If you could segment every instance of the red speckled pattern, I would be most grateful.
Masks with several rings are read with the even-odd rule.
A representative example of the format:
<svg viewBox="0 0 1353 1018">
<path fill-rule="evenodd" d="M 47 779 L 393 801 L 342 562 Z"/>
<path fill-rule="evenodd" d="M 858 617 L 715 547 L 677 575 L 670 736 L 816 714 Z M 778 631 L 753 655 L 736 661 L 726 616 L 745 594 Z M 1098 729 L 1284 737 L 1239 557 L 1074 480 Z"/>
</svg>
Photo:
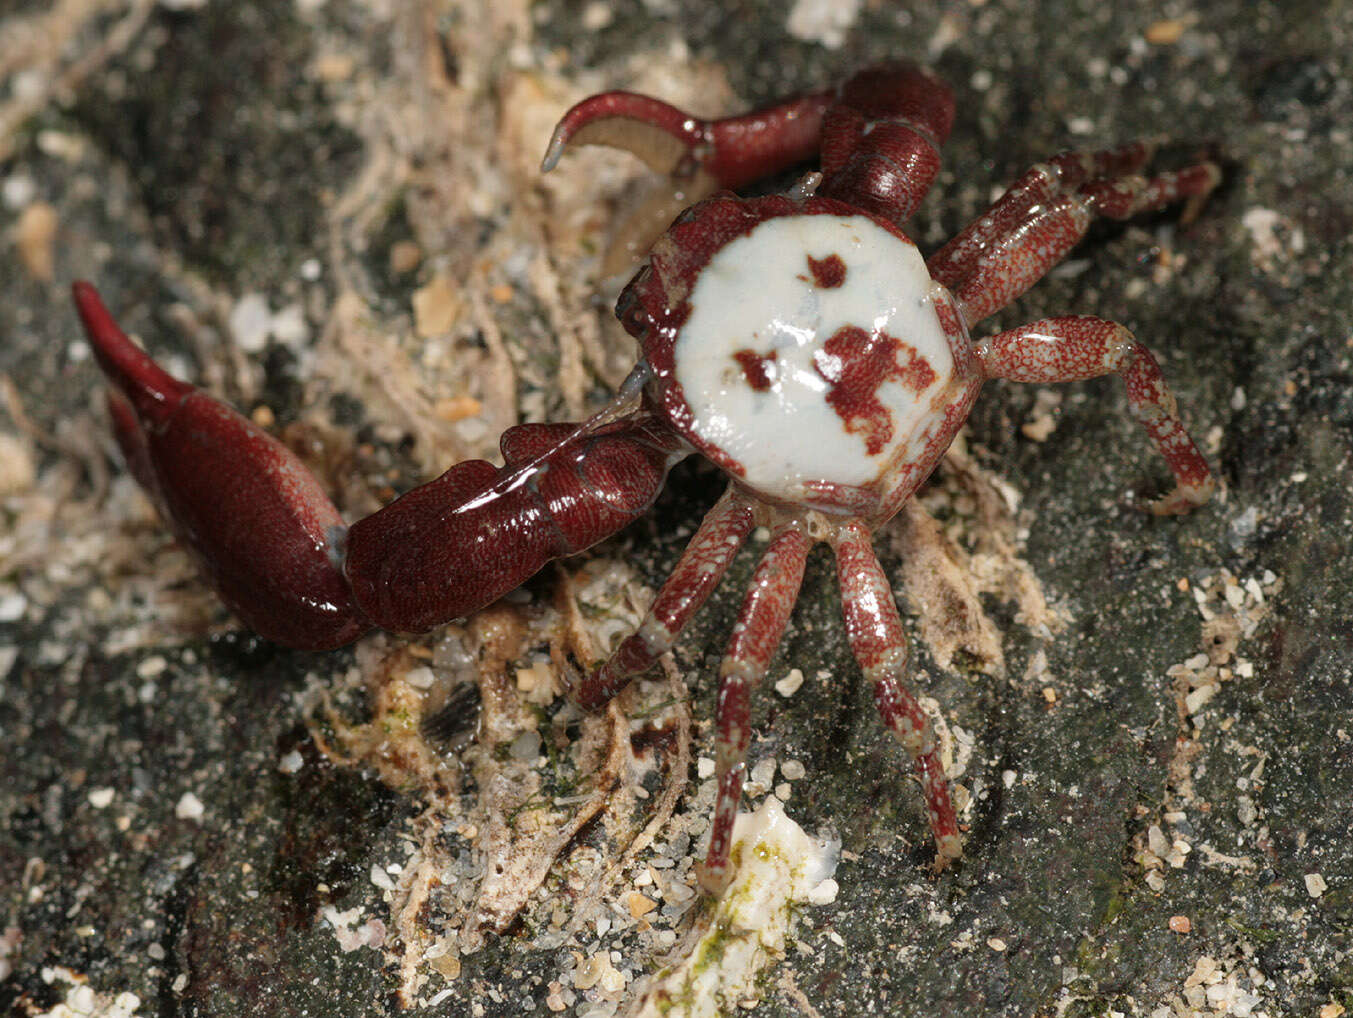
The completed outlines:
<svg viewBox="0 0 1353 1018">
<path fill-rule="evenodd" d="M 898 338 L 882 332 L 867 332 L 856 325 L 842 327 L 825 341 L 814 357 L 814 367 L 828 385 L 825 399 L 842 420 L 847 431 L 862 437 L 869 455 L 876 455 L 892 440 L 894 429 L 893 415 L 878 398 L 878 389 L 884 382 L 893 381 L 914 393 L 919 393 L 933 384 L 937 376 L 927 361 L 911 346 Z"/>
<path fill-rule="evenodd" d="M 857 522 L 840 527 L 833 542 L 847 633 L 853 652 L 866 678 L 873 684 L 875 702 L 883 721 L 913 757 L 941 863 L 958 856 L 960 847 L 956 817 L 930 725 L 904 678 L 908 662 L 907 641 L 889 582 L 872 550 L 869 529 Z"/>
<path fill-rule="evenodd" d="M 937 285 L 932 294 L 932 305 L 949 344 L 953 365 L 948 387 L 932 397 L 931 404 L 934 409 L 933 423 L 926 435 L 923 452 L 910 462 L 896 464 L 890 478 L 890 487 L 878 493 L 871 509 L 860 514 L 871 527 L 877 527 L 893 517 L 903 504 L 930 475 L 966 420 L 981 388 L 983 376 L 960 313 L 949 293 Z"/>
<path fill-rule="evenodd" d="M 970 327 L 1017 298 L 1059 262 L 1082 237 L 1096 214 L 1120 219 L 1162 207 L 1180 199 L 1208 194 L 1220 180 L 1220 172 L 1213 164 L 1201 164 L 1148 179 L 1129 173 L 1149 160 L 1151 148 L 1142 142 L 1095 153 L 1068 153 L 1031 169 L 984 214 L 926 262 L 932 277 L 953 289 Z"/>
<path fill-rule="evenodd" d="M 739 365 L 749 387 L 758 392 L 767 392 L 771 387 L 774 376 L 774 366 L 777 359 L 777 352 L 773 350 L 768 354 L 761 354 L 749 349 L 734 351 L 732 357 Z"/>
<path fill-rule="evenodd" d="M 807 256 L 809 276 L 799 278 L 810 279 L 815 286 L 825 289 L 838 288 L 844 284 L 846 276 L 846 267 L 839 255 L 832 254 L 822 259 L 816 259 L 811 256 Z"/>
<path fill-rule="evenodd" d="M 653 666 L 660 654 L 665 653 L 722 579 L 727 568 L 753 527 L 753 513 L 749 502 L 731 487 L 704 519 L 655 599 L 638 632 L 630 635 L 603 665 L 583 680 L 573 692 L 574 699 L 586 709 L 596 709 L 605 704 L 636 676 Z"/>
<path fill-rule="evenodd" d="M 1182 513 L 1206 501 L 1216 486 L 1209 467 L 1179 418 L 1176 402 L 1150 352 L 1122 325 L 1090 316 L 1066 316 L 1036 322 L 992 336 L 981 343 L 976 351 L 988 375 L 1023 382 L 1056 382 L 1086 379 L 1117 372 L 1123 379 L 1132 413 L 1142 424 L 1166 460 L 1176 480 L 1176 490 L 1150 506 L 1158 514 Z"/>
<path fill-rule="evenodd" d="M 796 522 L 775 530 L 750 583 L 721 667 L 717 719 L 716 771 L 718 784 L 708 854 L 700 875 L 705 888 L 718 892 L 726 885 L 733 824 L 740 800 L 746 752 L 750 737 L 750 696 L 760 682 L 781 639 L 801 585 L 807 554 L 813 542 Z"/>
<path fill-rule="evenodd" d="M 928 260 L 927 266 L 933 278 L 951 288 L 970 271 L 995 240 L 1011 231 L 1037 207 L 1092 178 L 1117 177 L 1134 172 L 1150 159 L 1153 149 L 1146 142 L 1136 142 L 1117 148 L 1089 153 L 1064 153 L 1029 169 L 981 216 L 967 226 Z"/>
</svg>

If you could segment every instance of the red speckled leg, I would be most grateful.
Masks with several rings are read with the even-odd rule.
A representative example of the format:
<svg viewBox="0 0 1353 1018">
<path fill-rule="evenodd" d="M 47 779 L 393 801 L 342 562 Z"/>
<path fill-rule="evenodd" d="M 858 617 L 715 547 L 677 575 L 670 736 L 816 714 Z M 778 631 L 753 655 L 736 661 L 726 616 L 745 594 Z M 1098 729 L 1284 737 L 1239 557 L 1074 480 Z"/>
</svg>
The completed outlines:
<svg viewBox="0 0 1353 1018">
<path fill-rule="evenodd" d="M 1150 352 L 1122 325 L 1090 316 L 1065 316 L 1037 322 L 988 337 L 975 348 L 987 376 L 1023 382 L 1055 382 L 1079 380 L 1117 373 L 1123 378 L 1132 415 L 1142 424 L 1166 460 L 1176 480 L 1176 489 L 1148 506 L 1156 514 L 1180 514 L 1206 502 L 1215 488 L 1214 476 L 1179 418 L 1176 402 Z"/>
<path fill-rule="evenodd" d="M 888 579 L 873 553 L 869 531 L 862 523 L 854 522 L 840 527 L 833 542 L 847 632 L 854 653 L 866 678 L 873 684 L 875 701 L 883 720 L 914 760 L 937 850 L 936 868 L 942 868 L 963 854 L 956 816 L 929 721 L 904 680 L 908 659 L 907 640 Z"/>
<path fill-rule="evenodd" d="M 1030 168 L 985 212 L 967 226 L 926 262 L 933 278 L 951 288 L 969 273 L 992 243 L 1015 228 L 1034 208 L 1079 186 L 1090 179 L 1118 177 L 1133 173 L 1149 162 L 1155 147 L 1153 143 L 1138 141 L 1119 148 L 1090 153 L 1070 152 L 1061 154 Z"/>
<path fill-rule="evenodd" d="M 799 525 L 789 524 L 776 529 L 753 577 L 721 667 L 717 721 L 716 768 L 718 791 L 712 822 L 708 855 L 698 871 L 702 886 L 713 895 L 723 892 L 732 876 L 729 857 L 733 825 L 741 795 L 746 752 L 750 737 L 750 695 L 760 682 L 781 639 L 801 585 L 807 554 L 813 542 Z"/>
<path fill-rule="evenodd" d="M 669 650 L 686 625 L 716 587 L 754 524 L 751 506 L 730 487 L 725 494 L 706 516 L 636 632 L 627 637 L 606 662 L 583 680 L 573 694 L 575 701 L 585 709 L 595 710 L 605 705 L 635 677 L 650 668 L 660 656 Z"/>
<path fill-rule="evenodd" d="M 1054 195 L 1032 205 L 1021 216 L 1010 208 L 1001 214 L 1014 222 L 1001 232 L 988 236 L 981 224 L 959 253 L 946 254 L 950 248 L 943 249 L 926 264 L 932 275 L 952 288 L 970 327 L 1017 298 L 1058 263 L 1082 237 L 1096 214 L 1121 219 L 1162 207 L 1181 198 L 1206 195 L 1220 181 L 1220 170 L 1207 162 L 1175 173 L 1167 173 L 1148 179 L 1133 175 L 1088 180 L 1073 191 Z"/>
<path fill-rule="evenodd" d="M 896 64 L 865 69 L 843 84 L 839 102 L 828 111 L 822 127 L 822 171 L 825 177 L 818 193 L 847 202 L 898 224 L 908 220 L 931 186 L 940 164 L 940 148 L 951 130 L 954 114 L 953 94 L 941 80 L 912 65 Z"/>
<path fill-rule="evenodd" d="M 817 153 L 823 113 L 834 99 L 834 92 L 821 92 L 795 97 L 748 114 L 713 120 L 701 120 L 661 100 L 633 93 L 617 91 L 587 97 L 570 109 L 557 124 L 541 166 L 544 172 L 553 168 L 568 145 L 599 144 L 630 151 L 656 171 L 686 178 L 702 170 L 720 187 L 733 189 L 810 158 Z"/>
</svg>

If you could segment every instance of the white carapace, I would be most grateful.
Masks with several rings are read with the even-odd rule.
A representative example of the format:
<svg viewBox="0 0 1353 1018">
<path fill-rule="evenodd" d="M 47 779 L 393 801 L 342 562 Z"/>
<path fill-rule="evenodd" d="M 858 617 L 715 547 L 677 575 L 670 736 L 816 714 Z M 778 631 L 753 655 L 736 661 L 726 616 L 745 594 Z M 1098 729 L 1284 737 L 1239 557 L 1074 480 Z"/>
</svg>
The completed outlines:
<svg viewBox="0 0 1353 1018">
<path fill-rule="evenodd" d="M 863 216 L 814 215 L 771 218 L 719 250 L 701 271 L 689 298 L 691 313 L 681 330 L 674 349 L 675 377 L 693 414 L 693 433 L 743 466 L 742 482 L 775 499 L 811 501 L 805 481 L 862 487 L 876 481 L 893 464 L 918 458 L 929 437 L 933 397 L 946 388 L 955 368 L 951 348 L 933 305 L 936 290 L 917 247 Z M 891 363 L 853 377 L 831 341 L 853 327 L 855 337 L 888 337 L 896 341 L 891 348 L 875 342 L 873 355 L 892 348 Z"/>
</svg>

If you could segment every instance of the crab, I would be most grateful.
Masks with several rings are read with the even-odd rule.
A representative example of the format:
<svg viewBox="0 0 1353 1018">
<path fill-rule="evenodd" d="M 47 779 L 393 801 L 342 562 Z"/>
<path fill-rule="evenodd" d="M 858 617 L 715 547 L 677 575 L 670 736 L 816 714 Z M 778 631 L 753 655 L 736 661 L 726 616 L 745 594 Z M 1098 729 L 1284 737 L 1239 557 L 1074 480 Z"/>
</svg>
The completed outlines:
<svg viewBox="0 0 1353 1018">
<path fill-rule="evenodd" d="M 112 422 L 129 467 L 227 604 L 262 637 L 296 648 L 320 650 L 342 646 L 373 627 L 416 633 L 471 614 L 512 590 L 552 559 L 580 552 L 625 526 L 652 505 L 672 464 L 697 451 L 728 474 L 728 488 L 704 519 L 636 632 L 569 691 L 582 708 L 597 710 L 670 650 L 756 527 L 769 533 L 719 669 L 715 805 L 701 881 L 714 894 L 731 879 L 730 848 L 750 733 L 750 701 L 787 626 L 811 548 L 823 541 L 834 551 L 848 640 L 884 721 L 914 761 L 941 867 L 963 853 L 959 828 L 930 723 L 907 683 L 908 645 L 889 581 L 870 540 L 926 480 L 963 424 L 985 379 L 1051 383 L 1117 374 L 1125 383 L 1128 405 L 1174 474 L 1174 488 L 1148 507 L 1156 514 L 1180 514 L 1206 502 L 1216 485 L 1151 354 L 1122 324 L 1084 315 L 1057 316 L 971 341 L 969 329 L 1022 294 L 1073 248 L 1097 215 L 1121 219 L 1183 199 L 1200 202 L 1221 179 L 1212 162 L 1145 178 L 1151 144 L 1063 154 L 1032 167 L 986 211 L 927 259 L 902 230 L 935 178 L 955 110 L 951 91 L 922 67 L 899 63 L 863 69 L 837 88 L 799 96 L 742 116 L 704 121 L 651 97 L 613 91 L 580 101 L 558 123 L 543 164 L 548 171 L 571 145 L 597 143 L 630 150 L 694 189 L 724 189 L 684 210 L 657 241 L 618 301 L 616 313 L 639 347 L 638 364 L 614 402 L 582 424 L 525 424 L 501 436 L 502 466 L 467 460 L 350 527 L 295 454 L 238 413 L 163 371 L 121 332 L 90 283 L 74 284 L 76 307 L 108 382 Z M 822 166 L 780 194 L 740 199 L 732 190 L 818 155 Z"/>
</svg>

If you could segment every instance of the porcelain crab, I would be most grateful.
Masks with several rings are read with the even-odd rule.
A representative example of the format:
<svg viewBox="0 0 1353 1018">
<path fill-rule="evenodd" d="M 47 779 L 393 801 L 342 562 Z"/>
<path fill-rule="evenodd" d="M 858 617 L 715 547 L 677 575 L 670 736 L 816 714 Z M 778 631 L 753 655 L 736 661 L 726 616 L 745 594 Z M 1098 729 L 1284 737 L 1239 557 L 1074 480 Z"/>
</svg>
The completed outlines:
<svg viewBox="0 0 1353 1018">
<path fill-rule="evenodd" d="M 871 533 L 894 515 L 940 461 L 988 377 L 1045 383 L 1119 374 L 1131 408 L 1174 474 L 1175 489 L 1149 506 L 1156 514 L 1182 513 L 1206 501 L 1215 484 L 1150 353 L 1121 324 L 1083 315 L 1050 318 L 971 342 L 968 329 L 1023 293 L 1075 245 L 1095 216 L 1122 218 L 1208 193 L 1220 178 L 1211 162 L 1145 178 L 1150 144 L 1058 156 L 1031 168 L 991 207 L 927 260 L 902 230 L 935 178 L 954 112 L 953 94 L 937 77 L 911 64 L 864 69 L 836 88 L 793 98 L 743 116 L 703 121 L 650 97 L 615 91 L 586 99 L 564 115 L 549 145 L 546 170 L 573 144 L 598 143 L 629 149 L 680 177 L 702 176 L 725 190 L 685 210 L 655 244 L 619 300 L 616 313 L 640 346 L 638 365 L 615 402 L 583 424 L 528 424 L 509 429 L 500 439 L 504 466 L 468 460 L 350 527 L 293 453 L 236 412 L 164 372 L 120 331 L 91 285 L 75 283 L 75 303 L 107 379 L 113 424 L 130 468 L 231 608 L 263 637 L 294 647 L 317 650 L 341 646 L 373 627 L 419 632 L 473 612 L 510 591 L 554 558 L 580 552 L 623 527 L 652 504 L 672 463 L 697 451 L 729 474 L 729 487 L 698 529 L 639 629 L 571 692 L 583 707 L 597 709 L 670 648 L 755 527 L 770 532 L 720 667 L 717 727 L 718 795 L 702 882 L 715 893 L 730 879 L 730 841 L 749 738 L 749 702 L 787 625 L 811 547 L 825 541 L 835 554 L 849 641 L 885 722 L 915 761 L 941 866 L 962 854 L 957 822 L 929 723 L 906 682 L 908 647 L 890 584 L 871 548 Z M 817 155 L 821 166 L 783 194 L 743 199 L 730 190 Z"/>
</svg>

